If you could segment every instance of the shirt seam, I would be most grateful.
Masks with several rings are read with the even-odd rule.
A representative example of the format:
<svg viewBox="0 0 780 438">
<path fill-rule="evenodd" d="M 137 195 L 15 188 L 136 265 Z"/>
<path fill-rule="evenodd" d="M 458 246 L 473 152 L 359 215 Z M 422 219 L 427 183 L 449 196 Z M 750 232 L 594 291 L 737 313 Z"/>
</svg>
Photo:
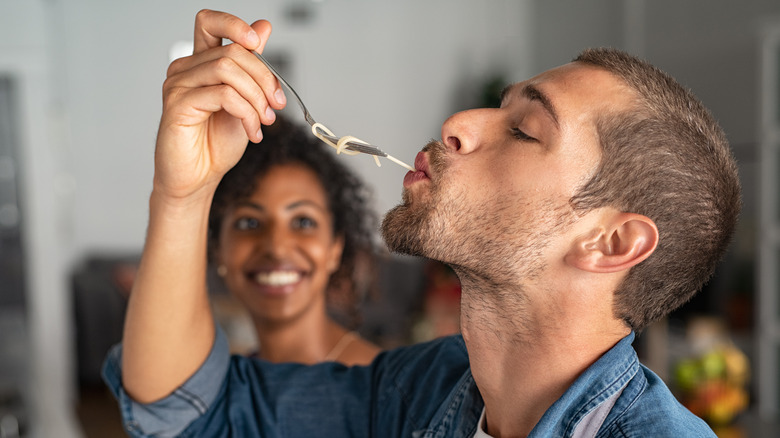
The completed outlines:
<svg viewBox="0 0 780 438">
<path fill-rule="evenodd" d="M 191 405 L 200 414 L 198 415 L 203 415 L 208 409 L 208 405 L 198 396 L 187 390 L 182 387 L 180 387 L 175 390 L 173 394 Z"/>
<path fill-rule="evenodd" d="M 622 437 L 628 438 L 628 434 L 624 431 L 619 420 L 625 416 L 638 401 L 644 393 L 649 385 L 645 379 L 640 384 L 641 386 L 637 392 L 637 393 L 624 409 L 612 419 L 609 423 L 604 426 L 606 431 L 614 426 L 620 433 Z M 626 388 L 629 386 L 627 384 Z"/>
</svg>

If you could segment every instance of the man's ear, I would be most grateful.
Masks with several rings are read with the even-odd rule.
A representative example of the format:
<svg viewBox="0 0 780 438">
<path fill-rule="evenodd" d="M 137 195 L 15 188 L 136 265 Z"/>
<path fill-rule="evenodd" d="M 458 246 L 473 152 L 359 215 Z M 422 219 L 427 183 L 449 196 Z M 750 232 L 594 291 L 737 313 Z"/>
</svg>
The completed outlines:
<svg viewBox="0 0 780 438">
<path fill-rule="evenodd" d="M 576 240 L 566 257 L 566 262 L 570 265 L 585 271 L 600 273 L 609 273 L 627 270 L 648 258 L 653 252 L 657 246 L 659 238 L 658 230 L 654 222 L 646 216 L 630 213 L 618 213 L 611 217 L 608 223 L 592 233 Z"/>
</svg>

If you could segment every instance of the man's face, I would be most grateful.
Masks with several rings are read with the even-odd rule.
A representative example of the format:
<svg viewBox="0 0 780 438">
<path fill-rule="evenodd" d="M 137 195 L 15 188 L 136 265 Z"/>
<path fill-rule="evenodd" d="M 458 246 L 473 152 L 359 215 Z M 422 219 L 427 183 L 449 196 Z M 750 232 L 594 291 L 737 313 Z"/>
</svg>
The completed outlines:
<svg viewBox="0 0 780 438">
<path fill-rule="evenodd" d="M 392 250 L 436 259 L 497 282 L 533 277 L 566 248 L 569 227 L 576 219 L 568 201 L 595 171 L 600 159 L 600 150 L 595 123 L 598 116 L 625 109 L 630 105 L 633 92 L 616 77 L 603 70 L 582 64 L 572 63 L 546 72 L 527 81 L 512 85 L 505 91 L 500 108 L 468 110 L 451 116 L 442 126 L 442 141 L 429 143 L 415 160 L 416 172 L 407 174 L 404 183 L 403 202 L 388 213 L 383 223 L 383 236 Z"/>
</svg>

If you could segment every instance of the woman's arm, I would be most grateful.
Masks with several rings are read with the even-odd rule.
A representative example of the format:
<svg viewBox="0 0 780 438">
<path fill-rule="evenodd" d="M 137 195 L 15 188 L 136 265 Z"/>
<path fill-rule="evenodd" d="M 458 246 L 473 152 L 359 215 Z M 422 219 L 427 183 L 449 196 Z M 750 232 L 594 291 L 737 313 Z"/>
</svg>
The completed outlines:
<svg viewBox="0 0 780 438">
<path fill-rule="evenodd" d="M 189 378 L 205 360 L 214 340 L 214 327 L 206 287 L 207 222 L 212 196 L 221 178 L 240 158 L 249 139 L 256 142 L 262 139 L 261 125 L 274 122 L 273 109 L 283 109 L 285 101 L 277 80 L 249 50 L 261 51 L 271 32 L 270 23 L 261 20 L 250 25 L 229 14 L 205 10 L 198 13 L 195 25 L 194 54 L 171 63 L 163 89 L 163 111 L 156 145 L 154 183 L 149 205 L 150 216 L 145 245 L 137 277 L 129 301 L 123 339 L 122 370 L 123 385 L 128 394 L 139 402 L 147 403 L 165 397 Z M 222 47 L 223 37 L 236 42 Z"/>
</svg>

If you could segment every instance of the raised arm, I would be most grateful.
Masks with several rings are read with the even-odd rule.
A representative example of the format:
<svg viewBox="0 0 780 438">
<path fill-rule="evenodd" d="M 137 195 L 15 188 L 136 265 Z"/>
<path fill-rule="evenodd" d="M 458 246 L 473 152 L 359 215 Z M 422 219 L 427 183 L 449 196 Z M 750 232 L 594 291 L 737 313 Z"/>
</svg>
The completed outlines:
<svg viewBox="0 0 780 438">
<path fill-rule="evenodd" d="M 272 110 L 284 108 L 285 100 L 278 82 L 265 67 L 249 50 L 261 51 L 271 33 L 271 24 L 263 20 L 250 25 L 227 13 L 203 10 L 196 17 L 193 55 L 175 61 L 170 65 L 163 89 L 163 111 L 156 144 L 154 183 L 149 205 L 150 215 L 145 245 L 137 277 L 129 301 L 123 339 L 122 379 L 125 390 L 138 402 L 151 402 L 168 395 L 194 373 L 207 357 L 214 340 L 214 325 L 206 289 L 207 222 L 212 196 L 222 176 L 239 160 L 249 140 L 257 142 L 262 138 L 261 125 L 270 124 L 276 119 Z M 223 37 L 236 43 L 222 46 Z"/>
</svg>

